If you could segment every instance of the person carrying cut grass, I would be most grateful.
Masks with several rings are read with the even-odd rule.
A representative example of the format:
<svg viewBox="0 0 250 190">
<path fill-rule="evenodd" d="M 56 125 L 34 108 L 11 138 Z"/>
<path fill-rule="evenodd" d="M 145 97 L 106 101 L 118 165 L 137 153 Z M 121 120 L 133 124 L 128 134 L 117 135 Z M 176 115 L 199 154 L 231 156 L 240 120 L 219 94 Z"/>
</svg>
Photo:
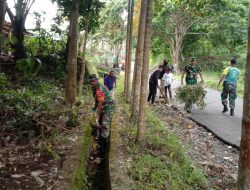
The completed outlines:
<svg viewBox="0 0 250 190">
<path fill-rule="evenodd" d="M 234 59 L 232 59 L 230 63 L 232 64 L 228 67 L 226 67 L 220 80 L 217 87 L 219 89 L 220 86 L 223 81 L 223 90 L 221 94 L 221 98 L 223 107 L 224 107 L 222 113 L 226 113 L 228 110 L 228 98 L 229 96 L 229 100 L 230 114 L 232 116 L 234 116 L 235 102 L 235 101 L 237 97 L 237 83 L 239 79 L 241 72 L 236 66 L 237 61 Z"/>
<path fill-rule="evenodd" d="M 201 80 L 201 84 L 204 84 L 204 80 L 202 70 L 200 66 L 199 66 L 197 62 L 196 57 L 191 57 L 190 59 L 191 63 L 185 66 L 181 78 L 181 85 L 185 84 L 184 83 L 184 78 L 185 76 L 186 85 L 197 85 L 198 83 L 198 75 L 200 76 Z M 188 105 L 185 105 L 186 108 L 189 113 L 190 113 L 193 105 L 191 104 L 193 103 L 188 103 Z"/>
</svg>

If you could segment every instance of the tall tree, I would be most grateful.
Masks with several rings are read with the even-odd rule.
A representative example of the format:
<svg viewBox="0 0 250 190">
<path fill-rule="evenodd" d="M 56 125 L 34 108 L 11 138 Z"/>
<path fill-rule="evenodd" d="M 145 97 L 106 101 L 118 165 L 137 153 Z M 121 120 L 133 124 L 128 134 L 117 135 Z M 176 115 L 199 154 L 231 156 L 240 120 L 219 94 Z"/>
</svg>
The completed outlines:
<svg viewBox="0 0 250 190">
<path fill-rule="evenodd" d="M 139 24 L 137 44 L 135 61 L 134 70 L 133 86 L 132 97 L 132 106 L 131 104 L 132 109 L 131 118 L 136 121 L 137 121 L 139 112 L 139 100 L 140 94 L 141 78 L 143 59 L 143 54 L 145 35 L 145 26 L 146 20 L 147 4 L 147 0 L 142 0 L 141 3 L 140 19 Z"/>
<path fill-rule="evenodd" d="M 5 15 L 6 11 L 5 13 L 6 7 L 6 0 L 1 0 L 0 3 L 0 55 L 1 57 L 1 53 L 3 38 L 2 34 L 3 28 L 5 17 Z M 1 59 L 0 61 L 0 72 L 1 70 Z"/>
<path fill-rule="evenodd" d="M 25 53 L 23 41 L 24 41 L 25 23 L 30 10 L 35 0 L 18 0 L 16 1 L 15 2 L 15 14 L 16 12 L 15 16 L 7 4 L 7 6 L 6 9 L 12 24 L 13 37 L 14 36 L 15 37 L 16 41 L 13 45 L 14 51 L 14 57 L 16 60 L 22 58 L 26 57 Z"/>
<path fill-rule="evenodd" d="M 70 27 L 68 39 L 69 44 L 68 49 L 67 63 L 68 71 L 67 83 L 66 92 L 66 97 L 67 101 L 71 106 L 76 102 L 77 76 L 77 46 L 78 28 L 79 8 L 79 0 L 73 0 L 72 3 L 71 15 L 70 22 Z"/>
<path fill-rule="evenodd" d="M 125 21 L 123 17 L 124 12 L 126 9 L 126 1 L 124 0 L 111 0 L 107 5 L 105 9 L 103 10 L 102 15 L 101 21 L 102 23 L 101 27 L 99 31 L 101 33 L 103 33 L 102 37 L 109 45 L 112 52 L 113 50 L 116 60 L 116 65 L 119 61 L 120 55 L 122 47 L 123 47 L 123 43 L 126 37 L 125 27 Z"/>
<path fill-rule="evenodd" d="M 125 83 L 124 87 L 125 97 L 127 101 L 129 101 L 131 94 L 131 63 L 132 45 L 133 25 L 133 21 L 134 5 L 134 0 L 128 0 L 129 3 L 128 8 L 128 15 L 127 32 L 126 49 L 126 54 L 125 71 Z"/>
<path fill-rule="evenodd" d="M 83 28 L 84 30 L 84 36 L 82 45 L 82 49 L 80 50 L 82 59 L 80 77 L 78 87 L 78 94 L 81 95 L 82 91 L 82 86 L 84 81 L 85 69 L 85 61 L 86 49 L 89 32 L 94 32 L 95 28 L 99 26 L 99 22 L 100 12 L 103 7 L 104 7 L 104 3 L 103 3 L 98 0 L 85 0 L 86 2 L 84 5 L 84 10 L 85 10 L 81 15 L 80 28 Z"/>
<path fill-rule="evenodd" d="M 127 63 L 128 61 L 129 41 L 130 23 L 131 6 L 131 0 L 128 0 L 128 6 L 127 10 L 128 14 L 127 19 L 127 29 L 126 44 L 125 62 L 125 73 L 124 88 L 124 95 L 126 96 L 127 87 L 127 83 L 128 71 L 127 73 L 128 67 L 128 63 Z"/>
<path fill-rule="evenodd" d="M 1 0 L 0 3 L 0 33 L 2 33 L 3 26 L 5 18 L 5 15 L 6 11 L 5 13 L 6 9 L 6 0 Z"/>
<path fill-rule="evenodd" d="M 231 0 L 219 0 L 215 1 L 207 0 L 200 1 L 194 0 L 177 0 L 173 1 L 163 0 L 156 0 L 156 15 L 154 19 L 153 26 L 154 38 L 158 38 L 161 43 L 157 43 L 161 45 L 165 43 L 169 46 L 170 53 L 175 68 L 178 72 L 180 58 L 182 54 L 186 38 L 189 35 L 209 35 L 200 29 L 209 25 L 209 27 L 213 28 L 221 15 L 222 11 L 227 8 L 229 2 L 230 2 L 230 6 L 234 6 Z M 201 32 L 192 32 L 191 29 L 195 27 L 195 26 L 199 27 Z M 227 36 L 227 34 L 223 34 L 223 36 Z"/>
<path fill-rule="evenodd" d="M 142 71 L 141 78 L 141 84 L 140 97 L 139 112 L 139 116 L 137 134 L 137 143 L 141 145 L 143 147 L 145 143 L 145 139 L 146 119 L 146 109 L 147 101 L 148 85 L 149 65 L 150 52 L 151 42 L 152 30 L 151 32 L 152 26 L 152 6 L 153 0 L 147 0 L 147 15 L 146 19 L 145 36 L 144 44 L 143 61 Z"/>
<path fill-rule="evenodd" d="M 249 190 L 250 188 L 250 106 L 249 108 L 250 102 L 250 83 L 249 79 L 250 75 L 250 12 L 249 10 L 248 23 L 248 45 L 247 60 L 245 72 L 245 84 L 244 97 L 244 101 L 243 105 L 244 105 L 243 111 L 242 128 L 241 140 L 240 149 L 239 167 L 238 176 L 238 181 L 237 186 L 238 190 Z"/>
<path fill-rule="evenodd" d="M 99 26 L 100 14 L 101 9 L 104 7 L 104 3 L 99 0 L 80 0 L 79 3 L 79 16 L 80 20 L 79 25 L 79 32 L 83 31 L 84 29 L 84 35 L 81 48 L 79 48 L 79 52 L 82 59 L 80 75 L 78 87 L 78 94 L 80 95 L 82 91 L 82 86 L 84 81 L 85 69 L 85 60 L 86 48 L 89 32 L 94 32 L 97 27 Z M 72 1 L 64 0 L 52 0 L 53 2 L 57 2 L 60 8 L 64 9 L 63 10 L 61 14 L 63 17 L 70 18 L 71 12 Z"/>
</svg>

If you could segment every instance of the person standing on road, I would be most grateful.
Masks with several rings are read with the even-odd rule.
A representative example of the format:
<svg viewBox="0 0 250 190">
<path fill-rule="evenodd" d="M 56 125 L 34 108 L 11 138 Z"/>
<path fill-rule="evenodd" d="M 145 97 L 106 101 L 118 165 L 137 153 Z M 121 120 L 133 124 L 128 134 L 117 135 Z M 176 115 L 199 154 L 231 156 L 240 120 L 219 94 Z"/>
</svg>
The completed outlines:
<svg viewBox="0 0 250 190">
<path fill-rule="evenodd" d="M 115 104 L 110 95 L 110 93 L 106 87 L 99 83 L 98 78 L 94 74 L 89 76 L 89 82 L 91 83 L 93 95 L 95 99 L 95 106 L 92 110 L 96 113 L 96 117 L 97 123 L 93 128 L 92 134 L 93 134 L 97 144 L 96 156 L 94 161 L 99 159 L 98 163 L 99 162 L 106 158 L 109 148 L 110 131 L 112 119 L 112 115 L 114 110 Z"/>
<path fill-rule="evenodd" d="M 198 84 L 198 75 L 199 75 L 201 79 L 201 83 L 204 83 L 204 80 L 202 70 L 200 66 L 199 66 L 195 57 L 191 57 L 190 60 L 191 60 L 191 64 L 185 66 L 184 69 L 183 74 L 182 72 L 181 83 L 183 86 L 183 80 L 185 75 L 186 75 L 185 82 L 186 80 L 186 85 L 194 85 Z"/>
<path fill-rule="evenodd" d="M 164 73 L 162 80 L 164 81 L 165 95 L 167 99 L 168 95 L 167 95 L 169 92 L 169 98 L 172 99 L 172 96 L 171 85 L 173 81 L 173 74 L 172 74 L 170 69 L 168 69 L 165 74 Z"/>
<path fill-rule="evenodd" d="M 236 59 L 232 59 L 230 63 L 232 64 L 224 70 L 222 77 L 221 77 L 217 87 L 219 89 L 220 86 L 223 81 L 223 89 L 221 95 L 222 104 L 224 107 L 222 113 L 226 113 L 228 110 L 228 98 L 229 96 L 229 100 L 230 114 L 232 116 L 234 116 L 235 102 L 235 101 L 237 97 L 237 83 L 239 79 L 241 72 L 237 67 L 236 69 L 236 63 L 237 63 Z"/>
<path fill-rule="evenodd" d="M 185 82 L 186 80 L 186 85 L 197 85 L 198 83 L 198 75 L 200 76 L 201 80 L 201 84 L 204 84 L 204 80 L 202 70 L 200 66 L 199 66 L 197 62 L 196 57 L 191 57 L 190 60 L 191 60 L 191 64 L 185 66 L 181 78 L 181 85 L 185 84 L 183 82 L 185 76 L 186 74 Z M 189 104 L 184 106 L 187 108 L 187 112 L 189 112 L 190 114 L 193 105 L 191 104 L 193 103 L 187 103 Z"/>
<path fill-rule="evenodd" d="M 147 101 L 150 102 L 150 100 L 153 105 L 155 101 L 155 97 L 157 92 L 158 82 L 160 75 L 163 69 L 163 67 L 161 64 L 159 67 L 159 69 L 158 69 L 151 74 L 149 81 L 149 93 Z"/>
<path fill-rule="evenodd" d="M 109 73 L 109 75 L 107 75 L 104 79 L 104 84 L 108 89 L 110 92 L 110 96 L 111 94 L 112 99 L 114 99 L 114 87 L 116 87 L 116 77 L 113 70 L 112 69 Z"/>
</svg>

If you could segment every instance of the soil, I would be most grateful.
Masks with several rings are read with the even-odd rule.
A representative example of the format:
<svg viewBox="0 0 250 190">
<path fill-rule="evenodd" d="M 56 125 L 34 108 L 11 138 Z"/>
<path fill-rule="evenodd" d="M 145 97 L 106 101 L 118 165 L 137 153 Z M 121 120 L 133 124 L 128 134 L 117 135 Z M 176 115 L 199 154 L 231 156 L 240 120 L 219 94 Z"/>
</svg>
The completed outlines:
<svg viewBox="0 0 250 190">
<path fill-rule="evenodd" d="M 42 141 L 40 140 L 34 143 L 31 143 L 21 146 L 15 143 L 17 142 L 12 142 L 0 148 L 0 178 L 1 190 L 11 190 L 34 189 L 38 190 L 43 189 L 53 189 L 54 185 L 57 180 L 61 180 L 62 176 L 58 175 L 63 163 L 65 155 L 69 155 L 73 149 L 75 149 L 77 145 L 77 139 L 73 138 L 77 136 L 82 133 L 82 129 L 78 127 L 70 131 L 66 131 L 60 134 L 62 136 L 56 144 L 49 144 L 48 141 Z M 49 146 L 46 148 L 44 147 Z"/>
<path fill-rule="evenodd" d="M 239 150 L 230 146 L 225 144 L 218 139 L 211 133 L 206 130 L 201 126 L 195 123 L 188 118 L 188 114 L 177 110 L 168 105 L 162 104 L 160 103 L 152 106 L 152 108 L 166 124 L 169 130 L 178 136 L 181 142 L 186 149 L 188 156 L 201 168 L 202 168 L 207 178 L 211 188 L 227 190 L 231 190 L 236 189 L 237 174 L 238 166 L 238 160 Z"/>
</svg>

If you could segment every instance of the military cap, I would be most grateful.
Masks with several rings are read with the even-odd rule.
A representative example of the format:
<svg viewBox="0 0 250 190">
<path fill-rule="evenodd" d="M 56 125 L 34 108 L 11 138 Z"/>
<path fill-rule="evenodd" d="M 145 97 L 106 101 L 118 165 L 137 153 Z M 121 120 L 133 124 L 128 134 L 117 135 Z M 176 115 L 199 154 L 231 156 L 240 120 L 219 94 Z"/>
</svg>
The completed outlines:
<svg viewBox="0 0 250 190">
<path fill-rule="evenodd" d="M 192 61 L 196 61 L 196 57 L 191 57 L 190 60 Z"/>
<path fill-rule="evenodd" d="M 91 74 L 90 76 L 89 74 L 88 81 L 90 82 L 96 80 L 98 80 L 97 76 L 95 74 Z"/>
</svg>

